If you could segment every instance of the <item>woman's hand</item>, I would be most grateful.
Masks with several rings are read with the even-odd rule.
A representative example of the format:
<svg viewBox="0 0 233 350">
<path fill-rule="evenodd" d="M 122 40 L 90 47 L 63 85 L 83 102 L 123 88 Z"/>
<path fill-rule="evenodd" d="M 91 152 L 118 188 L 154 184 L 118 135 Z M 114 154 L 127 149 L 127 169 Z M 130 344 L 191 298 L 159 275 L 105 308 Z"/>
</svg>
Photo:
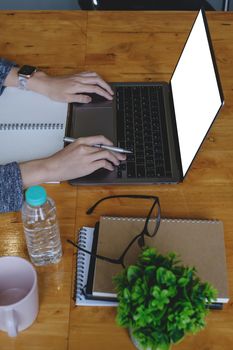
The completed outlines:
<svg viewBox="0 0 233 350">
<path fill-rule="evenodd" d="M 40 77 L 40 81 L 38 87 L 42 85 L 40 93 L 42 93 L 50 98 L 54 100 L 66 102 L 72 102 L 87 103 L 91 101 L 91 97 L 85 94 L 91 93 L 95 93 L 104 97 L 108 100 L 112 99 L 113 92 L 111 88 L 97 73 L 93 72 L 83 72 L 83 73 L 60 77 L 52 77 L 47 75 L 43 77 Z M 39 78 L 39 75 L 34 79 Z"/>
<path fill-rule="evenodd" d="M 85 94 L 91 93 L 95 93 L 104 97 L 109 100 L 112 100 L 113 92 L 111 88 L 97 73 L 93 72 L 85 72 L 77 74 L 66 76 L 58 76 L 56 77 L 50 76 L 45 73 L 41 71 L 36 71 L 33 75 L 27 82 L 27 89 L 41 94 L 47 96 L 53 100 L 64 102 L 72 102 L 87 103 L 91 101 L 91 97 Z M 17 73 L 19 69 L 18 67 L 13 67 L 4 82 L 4 86 L 18 86 L 18 77 Z"/>
<path fill-rule="evenodd" d="M 62 181 L 84 176 L 89 174 L 101 168 L 104 168 L 110 171 L 114 170 L 114 166 L 118 166 L 122 160 L 127 159 L 124 154 L 96 148 L 91 146 L 95 144 L 101 144 L 112 145 L 112 142 L 107 139 L 103 136 L 90 136 L 92 137 L 80 138 L 76 141 L 50 157 L 43 159 L 22 163 L 20 165 L 23 183 L 24 188 L 34 185 L 46 182 L 58 181 Z"/>
</svg>

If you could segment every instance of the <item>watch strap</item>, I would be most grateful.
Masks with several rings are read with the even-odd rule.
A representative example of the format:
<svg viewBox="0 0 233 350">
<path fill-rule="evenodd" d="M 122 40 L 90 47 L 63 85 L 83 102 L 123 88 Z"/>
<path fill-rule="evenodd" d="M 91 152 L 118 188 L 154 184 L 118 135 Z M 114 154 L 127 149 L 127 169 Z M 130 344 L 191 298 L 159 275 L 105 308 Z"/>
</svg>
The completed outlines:
<svg viewBox="0 0 233 350">
<path fill-rule="evenodd" d="M 34 66 L 24 65 L 19 69 L 18 74 L 18 87 L 23 90 L 27 90 L 27 88 L 28 80 L 32 77 L 35 72 L 37 72 L 37 67 Z"/>
<path fill-rule="evenodd" d="M 18 85 L 19 89 L 23 90 L 27 90 L 27 85 L 28 79 L 19 75 L 18 78 Z"/>
</svg>

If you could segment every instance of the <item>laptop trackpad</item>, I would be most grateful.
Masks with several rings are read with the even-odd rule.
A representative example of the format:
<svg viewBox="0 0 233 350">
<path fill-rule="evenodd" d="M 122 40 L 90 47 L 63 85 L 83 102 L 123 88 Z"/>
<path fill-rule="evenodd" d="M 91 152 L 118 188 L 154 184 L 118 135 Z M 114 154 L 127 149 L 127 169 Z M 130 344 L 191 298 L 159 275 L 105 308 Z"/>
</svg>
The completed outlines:
<svg viewBox="0 0 233 350">
<path fill-rule="evenodd" d="M 103 107 L 94 108 L 92 107 L 88 108 L 87 106 L 83 107 L 79 107 L 73 104 L 73 110 L 71 123 L 69 135 L 74 138 L 91 136 L 98 135 L 103 135 L 113 142 L 115 141 L 116 137 L 115 138 L 114 126 L 113 111 L 112 107 Z"/>
</svg>

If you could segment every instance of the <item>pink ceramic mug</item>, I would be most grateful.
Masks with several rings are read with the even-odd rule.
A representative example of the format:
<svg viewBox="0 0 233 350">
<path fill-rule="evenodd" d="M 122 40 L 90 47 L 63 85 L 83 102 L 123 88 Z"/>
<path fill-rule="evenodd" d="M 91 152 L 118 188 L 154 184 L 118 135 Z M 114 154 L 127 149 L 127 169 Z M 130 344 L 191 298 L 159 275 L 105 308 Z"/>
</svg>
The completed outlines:
<svg viewBox="0 0 233 350">
<path fill-rule="evenodd" d="M 7 257 L 0 257 L 0 330 L 8 332 L 8 335 L 12 337 L 16 336 L 18 332 L 27 328 L 33 323 L 37 316 L 39 308 L 38 297 L 37 275 L 33 266 L 26 260 L 20 257 L 12 256 Z"/>
</svg>

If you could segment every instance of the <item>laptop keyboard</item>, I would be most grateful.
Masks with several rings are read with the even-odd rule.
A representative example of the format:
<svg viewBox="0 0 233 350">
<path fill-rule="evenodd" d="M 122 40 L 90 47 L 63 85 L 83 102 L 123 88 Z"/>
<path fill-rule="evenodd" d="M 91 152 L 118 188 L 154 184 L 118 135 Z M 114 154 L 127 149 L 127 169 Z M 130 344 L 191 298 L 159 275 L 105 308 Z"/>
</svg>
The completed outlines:
<svg viewBox="0 0 233 350">
<path fill-rule="evenodd" d="M 129 178 L 138 178 L 171 177 L 171 169 L 166 127 L 165 113 L 162 94 L 162 86 L 126 86 L 117 88 L 116 92 L 117 118 L 117 130 L 118 146 L 134 152 L 127 155 L 127 161 L 121 164 L 118 168 L 118 177 L 120 178 L 125 175 Z"/>
</svg>

